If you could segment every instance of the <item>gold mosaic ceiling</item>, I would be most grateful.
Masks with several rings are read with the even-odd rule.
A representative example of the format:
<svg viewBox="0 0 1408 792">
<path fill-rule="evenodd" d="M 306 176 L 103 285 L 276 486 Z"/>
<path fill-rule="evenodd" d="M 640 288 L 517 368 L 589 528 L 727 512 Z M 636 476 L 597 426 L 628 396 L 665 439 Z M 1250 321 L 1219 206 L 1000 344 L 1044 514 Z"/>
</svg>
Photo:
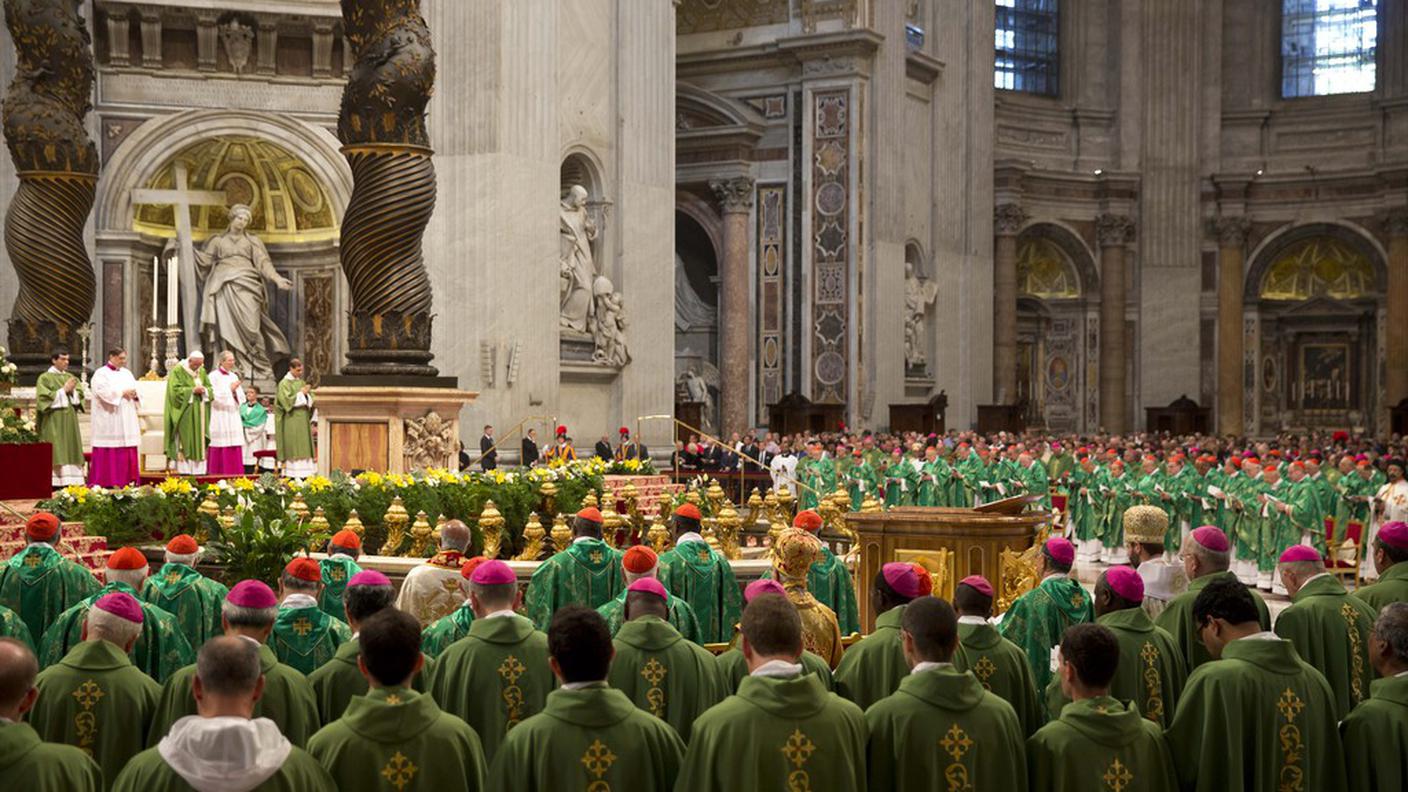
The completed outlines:
<svg viewBox="0 0 1408 792">
<path fill-rule="evenodd" d="M 1018 290 L 1020 294 L 1043 299 L 1067 299 L 1080 297 L 1080 282 L 1074 267 L 1063 250 L 1049 239 L 1036 238 L 1023 241 L 1020 245 L 1017 258 L 1017 270 Z"/>
<path fill-rule="evenodd" d="M 1262 299 L 1273 300 L 1302 301 L 1317 297 L 1336 299 L 1352 299 L 1374 293 L 1377 289 L 1374 267 L 1367 257 L 1339 239 L 1321 235 L 1297 242 L 1279 253 L 1262 278 L 1259 294 Z"/>
</svg>

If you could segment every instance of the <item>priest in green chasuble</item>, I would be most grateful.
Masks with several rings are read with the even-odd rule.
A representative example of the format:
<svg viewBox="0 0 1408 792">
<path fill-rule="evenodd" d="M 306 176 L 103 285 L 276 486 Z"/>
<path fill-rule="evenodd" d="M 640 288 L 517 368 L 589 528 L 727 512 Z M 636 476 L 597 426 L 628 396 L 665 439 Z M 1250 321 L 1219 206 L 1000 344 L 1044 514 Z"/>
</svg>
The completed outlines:
<svg viewBox="0 0 1408 792">
<path fill-rule="evenodd" d="M 525 612 L 540 629 L 546 629 L 555 610 L 569 603 L 577 603 L 594 609 L 600 607 L 618 595 L 624 588 L 621 564 L 621 553 L 602 541 L 602 515 L 596 507 L 587 507 L 578 512 L 573 521 L 573 540 L 569 547 L 540 564 L 533 574 L 528 589 Z"/>
<path fill-rule="evenodd" d="M 697 640 L 703 644 L 729 641 L 741 611 L 740 588 L 730 563 L 721 553 L 709 547 L 701 535 L 701 515 L 697 507 L 685 502 L 676 509 L 672 517 L 674 546 L 660 556 L 657 576 L 669 592 L 689 605 L 699 623 L 700 631 Z"/>
<path fill-rule="evenodd" d="M 675 788 L 685 744 L 666 722 L 639 709 L 622 691 L 612 688 L 608 681 L 614 649 L 604 620 L 596 611 L 571 603 L 554 612 L 548 634 L 551 670 L 562 686 L 548 695 L 544 711 L 527 719 L 510 731 L 492 761 L 488 788 L 501 792 L 536 792 L 540 790 L 616 790 L 634 792 L 668 792 Z"/>
<path fill-rule="evenodd" d="M 24 644 L 32 653 L 38 648 L 27 626 L 18 614 L 8 608 L 0 606 L 0 638 L 10 638 Z"/>
<path fill-rule="evenodd" d="M 1134 703 L 1112 698 L 1110 687 L 1122 660 L 1119 641 L 1109 628 L 1095 624 L 1076 624 L 1065 630 L 1059 649 L 1058 676 L 1064 697 L 1072 701 L 1063 708 L 1059 717 L 1038 730 L 1027 742 L 1027 760 L 1032 787 L 1053 792 L 1083 792 L 1087 790 L 1139 790 L 1143 792 L 1177 792 L 1178 782 L 1169 749 L 1163 740 L 1159 726 L 1142 716 Z"/>
<path fill-rule="evenodd" d="M 1383 524 L 1375 535 L 1372 548 L 1372 558 L 1379 575 L 1377 582 L 1355 589 L 1354 595 L 1367 603 L 1377 612 L 1393 602 L 1408 602 L 1408 523 L 1394 521 Z"/>
<path fill-rule="evenodd" d="M 31 649 L 16 638 L 0 637 L 0 717 L 0 778 L 5 780 L 7 787 L 28 792 L 101 792 L 104 784 L 101 769 L 89 756 L 76 747 L 41 741 L 35 730 L 25 719 L 37 700 L 36 676 L 38 672 L 38 663 Z"/>
<path fill-rule="evenodd" d="M 883 565 L 870 593 L 872 608 L 877 614 L 874 631 L 846 650 L 834 674 L 838 693 L 864 709 L 895 692 L 909 671 L 900 632 L 902 613 L 909 602 L 930 592 L 932 582 L 927 572 L 921 572 L 912 564 L 905 562 L 893 562 Z"/>
<path fill-rule="evenodd" d="M 342 602 L 344 592 L 350 580 L 363 569 L 355 561 L 361 555 L 362 542 L 355 532 L 344 529 L 335 533 L 328 542 L 326 557 L 320 560 L 322 589 L 319 598 L 319 607 L 329 615 L 345 621 L 345 615 Z"/>
<path fill-rule="evenodd" d="M 336 788 L 344 791 L 393 789 L 403 792 L 462 790 L 473 792 L 484 789 L 484 778 L 487 768 L 479 737 L 464 721 L 441 710 L 431 696 L 418 692 L 415 682 L 426 660 L 420 651 L 421 629 L 417 619 L 391 607 L 391 593 L 386 591 L 385 606 L 359 623 L 360 652 L 353 665 L 363 677 L 360 694 L 350 698 L 343 714 L 326 725 L 308 741 L 308 751 L 331 775 Z M 350 607 L 356 594 L 349 594 Z M 347 591 L 357 591 L 355 582 Z M 381 574 L 369 571 L 362 575 Z"/>
<path fill-rule="evenodd" d="M 1345 789 L 1345 764 L 1336 725 L 1336 701 L 1326 678 L 1298 655 L 1291 643 L 1262 628 L 1258 609 L 1247 587 L 1232 578 L 1216 578 L 1199 590 L 1193 605 L 1193 617 L 1212 660 L 1199 666 L 1189 677 L 1173 720 L 1165 734 L 1183 789 L 1204 792 L 1243 790 L 1250 792 L 1282 792 L 1287 780 L 1295 780 L 1304 791 Z"/>
<path fill-rule="evenodd" d="M 197 649 L 207 640 L 223 633 L 221 609 L 228 590 L 224 585 L 203 575 L 195 568 L 201 549 L 191 535 L 179 534 L 168 542 L 165 549 L 165 562 L 155 575 L 147 578 L 141 588 L 141 596 L 144 601 L 173 614 L 193 649 Z"/>
<path fill-rule="evenodd" d="M 1178 553 L 1189 582 L 1187 590 L 1173 598 L 1155 620 L 1156 625 L 1167 631 L 1173 639 L 1183 657 L 1185 671 L 1190 674 L 1200 665 L 1209 661 L 1211 657 L 1199 636 L 1201 625 L 1194 620 L 1192 605 L 1201 590 L 1215 580 L 1239 580 L 1229 569 L 1232 562 L 1233 544 L 1222 530 L 1214 526 L 1201 526 L 1191 532 Z M 1270 630 L 1271 622 L 1266 604 L 1256 591 L 1248 589 L 1258 613 L 1258 621 L 1263 630 Z"/>
<path fill-rule="evenodd" d="M 902 650 L 910 669 L 894 693 L 865 710 L 868 731 L 868 789 L 872 792 L 945 792 L 956 789 L 1023 790 L 1028 788 L 1024 746 L 1025 736 L 1011 705 L 983 687 L 971 671 L 958 671 L 951 661 L 958 645 L 957 614 L 946 601 L 923 595 L 903 608 L 899 628 Z"/>
<path fill-rule="evenodd" d="M 670 595 L 658 580 L 646 576 L 631 583 L 626 592 L 625 621 L 613 638 L 615 656 L 607 680 L 611 687 L 621 692 L 639 708 L 668 723 L 684 741 L 688 741 L 694 719 L 726 697 L 721 674 L 714 657 L 708 650 L 684 638 L 667 619 Z"/>
<path fill-rule="evenodd" d="M 183 475 L 204 475 L 206 471 L 206 454 L 209 436 L 210 402 L 212 398 L 211 385 L 205 369 L 203 353 L 198 350 L 192 350 L 185 361 L 173 367 L 167 376 L 163 418 L 164 432 L 164 450 L 169 468 L 174 467 L 176 473 Z"/>
<path fill-rule="evenodd" d="M 1075 546 L 1063 537 L 1051 537 L 1043 546 L 1040 554 L 1039 583 L 1036 588 L 1022 595 L 1001 618 L 998 629 L 1001 634 L 1021 647 L 1027 657 L 1037 689 L 1044 690 L 1052 675 L 1050 660 L 1052 650 L 1058 643 L 1066 628 L 1074 624 L 1093 621 L 1094 613 L 1090 598 L 1078 581 L 1070 576 L 1075 554 Z"/>
<path fill-rule="evenodd" d="M 55 488 L 84 484 L 84 450 L 77 416 L 77 412 L 84 409 L 84 390 L 78 379 L 68 371 L 70 358 L 67 350 L 56 350 L 51 355 L 51 367 L 37 378 L 35 394 L 36 428 L 40 441 L 52 444 L 52 483 Z"/>
<path fill-rule="evenodd" d="M 223 636 L 210 639 L 199 651 L 192 686 L 199 713 L 179 719 L 155 745 L 132 758 L 111 786 L 113 792 L 332 792 L 338 788 L 323 767 L 282 733 L 279 724 L 258 714 L 257 703 L 267 683 L 258 645 L 241 637 Z"/>
<path fill-rule="evenodd" d="M 344 622 L 323 612 L 318 606 L 317 598 L 321 588 L 321 569 L 318 562 L 308 557 L 297 557 L 289 562 L 280 578 L 280 604 L 270 643 L 280 660 L 307 675 L 332 659 L 340 646 L 352 639 L 352 632 Z"/>
<path fill-rule="evenodd" d="M 1408 788 L 1408 603 L 1395 602 L 1387 605 L 1379 614 L 1369 641 L 1370 659 L 1379 677 L 1371 686 L 1371 697 L 1353 710 L 1340 725 L 1350 792 L 1379 792 L 1383 790 Z"/>
<path fill-rule="evenodd" d="M 274 409 L 277 456 L 284 476 L 290 478 L 307 478 L 318 472 L 312 430 L 312 418 L 314 406 L 314 392 L 304 378 L 304 364 L 299 358 L 292 358 L 289 363 L 289 369 L 277 387 Z"/>
<path fill-rule="evenodd" d="M 142 630 L 143 613 L 139 602 L 128 593 L 116 592 L 99 597 L 86 616 L 82 642 L 37 677 L 38 698 L 28 720 L 42 740 L 75 746 L 94 759 L 102 770 L 106 785 L 110 785 L 127 761 L 141 751 L 162 687 L 133 665 L 128 655 Z"/>
<path fill-rule="evenodd" d="M 1044 722 L 1044 714 L 1036 692 L 1030 666 L 1025 655 L 1017 645 L 1002 637 L 990 622 L 994 599 L 994 589 L 986 578 L 975 575 L 962 579 L 955 588 L 954 603 L 958 618 L 958 645 L 953 658 L 954 666 L 961 671 L 972 671 L 984 689 L 993 692 L 1012 706 L 1018 718 L 1024 738 L 1034 733 Z"/>
<path fill-rule="evenodd" d="M 0 565 L 0 605 L 18 614 L 34 640 L 39 641 L 56 616 L 97 591 L 101 586 L 89 570 L 62 556 L 54 547 L 60 537 L 60 520 L 49 512 L 37 512 L 26 520 L 25 535 L 29 545 Z"/>
<path fill-rule="evenodd" d="M 260 671 L 264 680 L 261 694 L 254 705 L 253 717 L 271 719 L 284 736 L 295 745 L 302 746 L 320 724 L 312 688 L 303 673 L 279 661 L 267 644 L 278 613 L 278 600 L 272 589 L 261 581 L 245 580 L 231 588 L 222 605 L 223 635 L 248 642 L 256 647 Z M 198 713 L 194 687 L 198 665 L 192 664 L 180 670 L 164 685 L 148 737 L 148 746 L 156 746 L 178 720 Z"/>
<path fill-rule="evenodd" d="M 741 635 L 737 628 L 727 650 L 718 655 L 716 659 L 726 691 L 730 693 L 736 692 L 743 679 L 747 677 L 749 673 L 747 662 L 739 646 Z M 831 669 L 827 662 L 814 653 L 804 650 L 799 661 L 803 668 L 803 674 L 816 675 L 822 682 L 827 691 L 834 691 L 834 681 Z M 758 596 L 774 594 L 787 598 L 787 592 L 780 583 L 771 579 L 760 579 L 752 582 L 745 588 L 743 597 L 745 604 Z"/>
<path fill-rule="evenodd" d="M 806 674 L 798 661 L 802 653 L 802 623 L 796 608 L 778 596 L 766 594 L 755 597 L 743 611 L 741 648 L 751 671 L 734 694 L 696 720 L 676 792 L 731 792 L 738 790 L 826 789 L 832 792 L 859 792 L 866 789 L 866 751 L 867 729 L 863 712 L 856 705 L 828 692 L 818 677 Z"/>
<path fill-rule="evenodd" d="M 145 556 L 134 547 L 123 547 L 108 557 L 105 571 L 108 582 L 102 589 L 59 615 L 43 636 L 39 652 L 41 664 L 47 667 L 58 662 L 75 646 L 83 641 L 83 630 L 87 614 L 97 600 L 111 593 L 120 592 L 137 598 L 149 568 Z M 195 655 L 176 617 L 163 609 L 138 599 L 144 617 L 138 638 L 129 653 L 134 665 L 160 683 L 194 660 Z"/>
<path fill-rule="evenodd" d="M 467 635 L 476 616 L 470 596 L 471 578 L 473 571 L 481 564 L 489 560 L 481 555 L 465 560 L 461 567 L 459 586 L 466 599 L 450 613 L 437 619 L 422 631 L 422 652 L 433 659 L 438 657 L 455 642 Z M 426 669 L 421 676 L 428 677 L 430 669 Z"/>
<path fill-rule="evenodd" d="M 1374 672 L 1369 662 L 1368 645 L 1376 613 L 1366 602 L 1350 595 L 1338 579 L 1327 572 L 1319 552 L 1308 545 L 1293 545 L 1280 555 L 1278 573 L 1292 598 L 1292 604 L 1279 614 L 1275 624 L 1276 634 L 1290 641 L 1300 658 L 1322 672 L 1335 695 L 1337 706 L 1335 714 L 1340 720 L 1369 695 Z"/>
<path fill-rule="evenodd" d="M 489 560 L 478 565 L 470 575 L 469 598 L 475 617 L 466 636 L 450 645 L 438 658 L 427 680 L 427 690 L 444 710 L 466 721 L 479 735 L 487 759 L 492 762 L 506 735 L 528 718 L 540 712 L 555 682 L 549 664 L 547 635 L 534 629 L 533 622 L 516 612 L 523 602 L 514 571 L 502 560 Z"/>
<path fill-rule="evenodd" d="M 657 554 L 648 545 L 633 545 L 622 554 L 622 567 L 623 581 L 627 587 L 639 579 L 658 579 L 659 564 Z M 667 596 L 667 620 L 686 640 L 699 644 L 704 642 L 700 636 L 700 626 L 690 605 L 678 596 Z M 609 630 L 614 638 L 625 622 L 626 589 L 596 610 L 607 620 Z"/>
</svg>

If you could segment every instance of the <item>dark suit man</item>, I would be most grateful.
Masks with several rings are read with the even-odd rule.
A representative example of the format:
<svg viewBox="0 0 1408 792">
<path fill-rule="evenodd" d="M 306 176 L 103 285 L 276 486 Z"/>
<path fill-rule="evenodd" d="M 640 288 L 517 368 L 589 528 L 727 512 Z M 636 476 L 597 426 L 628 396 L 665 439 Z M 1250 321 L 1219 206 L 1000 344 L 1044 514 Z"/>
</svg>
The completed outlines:
<svg viewBox="0 0 1408 792">
<path fill-rule="evenodd" d="M 520 464 L 524 467 L 530 467 L 536 463 L 540 457 L 540 453 L 536 438 L 536 430 L 530 429 L 522 440 L 521 449 L 521 460 Z"/>
<path fill-rule="evenodd" d="M 497 450 L 494 448 L 495 444 L 493 437 L 493 427 L 487 424 L 484 428 L 484 433 L 480 441 L 481 458 L 480 462 L 482 470 L 489 471 L 496 469 L 497 465 Z"/>
</svg>

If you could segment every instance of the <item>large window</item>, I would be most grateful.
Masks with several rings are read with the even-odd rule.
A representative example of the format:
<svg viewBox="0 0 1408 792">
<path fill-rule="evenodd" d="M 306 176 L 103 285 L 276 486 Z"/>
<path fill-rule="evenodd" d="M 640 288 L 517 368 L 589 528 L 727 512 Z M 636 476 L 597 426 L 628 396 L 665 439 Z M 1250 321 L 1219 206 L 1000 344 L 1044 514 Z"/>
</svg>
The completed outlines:
<svg viewBox="0 0 1408 792">
<path fill-rule="evenodd" d="M 996 0 L 995 83 L 996 88 L 1054 96 L 1058 95 L 1058 0 Z"/>
<path fill-rule="evenodd" d="M 1377 14 L 1378 0 L 1283 0 L 1282 38 L 1283 96 L 1287 98 L 1373 91 L 1375 86 L 1378 23 Z"/>
</svg>

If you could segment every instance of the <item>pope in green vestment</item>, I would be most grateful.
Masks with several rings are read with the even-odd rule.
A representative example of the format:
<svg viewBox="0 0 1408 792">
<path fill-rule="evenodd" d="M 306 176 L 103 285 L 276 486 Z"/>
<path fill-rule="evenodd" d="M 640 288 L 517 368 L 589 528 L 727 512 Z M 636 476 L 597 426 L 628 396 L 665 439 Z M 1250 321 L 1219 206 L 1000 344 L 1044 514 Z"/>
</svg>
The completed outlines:
<svg viewBox="0 0 1408 792">
<path fill-rule="evenodd" d="M 468 634 L 475 617 L 470 602 L 467 598 L 462 604 L 449 613 L 426 627 L 422 632 L 422 653 L 429 658 L 437 658 L 451 645 Z"/>
<path fill-rule="evenodd" d="M 1371 697 L 1354 709 L 1340 725 L 1350 792 L 1379 792 L 1408 788 L 1408 677 L 1401 673 L 1376 680 L 1371 685 Z"/>
<path fill-rule="evenodd" d="M 549 694 L 545 708 L 510 731 L 492 762 L 488 788 L 501 792 L 531 792 L 576 789 L 629 792 L 667 792 L 674 787 L 684 749 L 681 739 L 665 722 L 638 709 L 625 694 L 600 682 L 575 690 L 558 689 Z"/>
<path fill-rule="evenodd" d="M 1119 643 L 1120 653 L 1115 675 L 1109 686 L 1109 695 L 1122 702 L 1130 702 L 1143 717 L 1161 728 L 1166 727 L 1171 721 L 1186 678 L 1181 653 L 1168 632 L 1156 626 L 1140 606 L 1107 612 L 1097 617 L 1095 623 L 1110 629 Z M 1054 676 L 1046 691 L 1048 717 L 1055 721 L 1069 701 L 1062 693 L 1058 679 Z"/>
<path fill-rule="evenodd" d="M 332 659 L 307 675 L 307 680 L 313 691 L 320 722 L 327 725 L 343 716 L 354 697 L 365 695 L 370 687 L 359 667 L 360 643 L 355 637 L 338 647 Z M 424 669 L 414 677 L 411 687 L 415 691 L 424 692 L 424 680 L 433 666 L 433 661 L 426 657 Z"/>
<path fill-rule="evenodd" d="M 89 570 L 65 558 L 48 544 L 34 542 L 9 559 L 0 570 L 0 605 L 17 612 L 33 637 L 41 637 L 50 625 L 61 613 L 97 591 L 100 585 Z"/>
<path fill-rule="evenodd" d="M 319 727 L 320 721 L 312 687 L 302 673 L 278 660 L 270 647 L 261 643 L 258 651 L 265 684 L 261 698 L 255 702 L 253 718 L 269 718 L 277 724 L 281 733 L 296 746 L 302 746 Z M 197 668 L 193 663 L 176 672 L 163 687 L 146 743 L 154 747 L 177 720 L 198 713 L 191 686 Z"/>
<path fill-rule="evenodd" d="M 83 387 L 76 377 L 67 371 L 52 367 L 39 376 L 36 383 L 35 402 L 36 413 L 35 422 L 39 441 L 51 443 L 55 485 L 82 484 L 82 473 L 85 462 L 84 450 L 76 411 L 83 409 L 84 399 Z M 60 470 L 70 465 L 69 473 L 76 474 L 78 480 L 71 480 L 73 476 L 64 476 Z M 65 386 L 71 381 L 75 383 L 70 393 Z"/>
<path fill-rule="evenodd" d="M 1030 736 L 1043 724 L 1044 718 L 1038 699 L 1030 663 L 1020 647 L 1000 635 L 995 627 L 979 616 L 962 616 L 958 624 L 959 645 L 954 657 L 954 666 L 961 671 L 972 671 L 982 686 L 1009 703 L 1017 715 L 1024 737 Z"/>
<path fill-rule="evenodd" d="M 395 789 L 399 792 L 463 790 L 470 792 L 483 789 L 486 764 L 478 736 L 465 722 L 442 711 L 431 697 L 403 687 L 385 687 L 352 698 L 340 718 L 323 727 L 308 742 L 307 751 L 329 772 L 338 791 Z"/>
<path fill-rule="evenodd" d="M 1170 752 L 1163 740 L 1158 726 L 1144 718 L 1132 703 L 1119 701 L 1106 695 L 1077 701 L 1065 706 L 1059 718 L 1038 730 L 1027 742 L 1027 760 L 1033 787 L 1051 792 L 1085 792 L 1089 790 L 1138 790 L 1142 792 L 1176 792 L 1178 787 Z"/>
<path fill-rule="evenodd" d="M 179 461 L 195 463 L 205 461 L 209 432 L 209 405 L 211 385 L 203 364 L 192 371 L 188 362 L 173 367 L 167 376 L 164 409 L 164 453 L 170 465 Z M 196 394 L 194 390 L 198 386 L 204 388 L 203 394 Z"/>
<path fill-rule="evenodd" d="M 18 614 L 8 608 L 0 606 L 0 637 L 12 638 L 20 641 L 30 648 L 32 652 L 37 650 L 35 642 L 27 626 Z"/>
<path fill-rule="evenodd" d="M 712 549 L 701 539 L 693 539 L 699 534 L 686 532 L 677 537 L 675 547 L 660 555 L 657 577 L 674 596 L 688 603 L 698 621 L 700 643 L 716 643 L 728 641 L 742 609 L 740 588 L 730 563 L 721 553 Z"/>
<path fill-rule="evenodd" d="M 130 653 L 134 665 L 159 683 L 163 682 L 184 666 L 194 662 L 195 654 L 175 616 L 150 603 L 141 602 L 143 617 L 140 634 Z M 39 654 L 41 667 L 46 667 L 58 662 L 74 647 L 81 643 L 84 622 L 94 602 L 101 597 L 114 592 L 123 592 L 137 599 L 138 591 L 124 582 L 112 582 L 79 603 L 60 614 L 43 636 Z"/>
<path fill-rule="evenodd" d="M 224 585 L 203 575 L 192 567 L 181 563 L 166 562 L 158 572 L 144 581 L 141 592 L 143 600 L 172 614 L 193 648 L 197 649 L 210 638 L 223 634 L 221 608 L 228 591 Z"/>
<path fill-rule="evenodd" d="M 1335 696 L 1337 720 L 1342 719 L 1369 694 L 1374 672 L 1369 662 L 1368 645 L 1376 613 L 1366 602 L 1348 594 L 1341 582 L 1327 573 L 1322 572 L 1305 581 L 1293 595 L 1292 604 L 1279 614 L 1274 627 L 1276 634 L 1290 641 L 1301 659 L 1322 672 Z M 1318 551 L 1310 551 L 1318 560 Z M 1283 577 L 1291 573 L 1283 571 Z"/>
<path fill-rule="evenodd" d="M 1001 634 L 1019 646 L 1026 655 L 1037 690 L 1044 690 L 1051 677 L 1050 661 L 1051 649 L 1057 645 L 1066 628 L 1073 624 L 1094 621 L 1091 598 L 1078 582 L 1056 567 L 1048 559 L 1042 568 L 1048 573 L 1037 587 L 1021 596 L 1003 616 L 998 628 Z M 1074 556 L 1074 548 L 1067 540 L 1057 537 L 1048 541 L 1047 547 L 1053 542 L 1064 543 L 1059 551 Z M 1063 561 L 1063 565 L 1069 570 L 1069 562 Z"/>
<path fill-rule="evenodd" d="M 705 643 L 700 636 L 701 627 L 690 605 L 680 597 L 671 595 L 669 599 L 668 610 L 668 621 L 686 640 L 699 644 Z M 623 590 L 620 594 L 597 609 L 607 623 L 613 638 L 626 622 L 624 612 L 627 591 Z"/>
<path fill-rule="evenodd" d="M 726 696 L 721 675 L 714 657 L 709 651 L 686 639 L 669 623 L 654 615 L 642 615 L 625 622 L 614 635 L 615 654 L 607 680 L 612 689 L 620 691 L 639 708 L 668 723 L 687 743 L 695 719 Z"/>
<path fill-rule="evenodd" d="M 534 629 L 532 622 L 520 615 L 504 612 L 473 620 L 466 637 L 454 643 L 440 655 L 427 677 L 427 690 L 444 710 L 466 721 L 480 737 L 486 758 L 492 762 L 507 733 L 541 710 L 554 682 L 548 661 L 547 635 Z"/>
<path fill-rule="evenodd" d="M 1198 635 L 1199 627 L 1193 617 L 1192 605 L 1200 592 L 1214 580 L 1238 580 L 1232 572 L 1226 570 L 1203 575 L 1190 581 L 1187 589 L 1173 598 L 1155 620 L 1155 624 L 1166 631 L 1172 638 L 1182 657 L 1184 669 L 1188 674 L 1201 665 L 1210 661 L 1211 657 Z M 1271 622 L 1268 609 L 1263 599 L 1255 590 L 1248 588 L 1255 605 L 1262 630 L 1270 630 Z M 1190 541 L 1196 541 L 1195 537 L 1190 537 Z"/>
<path fill-rule="evenodd" d="M 121 647 L 106 640 L 92 639 L 78 644 L 56 664 L 41 672 L 34 683 L 39 693 L 34 707 L 29 714 L 29 721 L 43 740 L 76 746 L 92 757 L 102 769 L 106 784 L 110 784 L 129 759 L 141 751 L 161 693 L 161 686 L 136 667 Z"/>
<path fill-rule="evenodd" d="M 311 420 L 313 401 L 311 393 L 304 395 L 303 390 L 307 384 L 302 378 L 303 365 L 293 365 L 277 387 L 274 407 L 277 459 L 282 462 L 315 459 Z M 290 475 L 306 475 L 307 471 L 296 469 L 288 469 Z"/>
<path fill-rule="evenodd" d="M 111 792 L 192 792 L 193 788 L 162 756 L 160 748 L 151 747 L 136 755 L 122 771 L 112 786 Z M 277 770 L 269 777 L 252 788 L 249 792 L 337 792 L 337 788 L 328 774 L 319 763 L 299 747 L 293 746 Z M 205 757 L 204 768 L 208 775 L 238 775 L 244 769 L 231 767 L 227 755 Z M 267 742 L 256 742 L 250 752 L 256 752 L 267 747 Z"/>
<path fill-rule="evenodd" d="M 101 769 L 90 757 L 75 747 L 41 741 L 31 725 L 21 722 L 0 722 L 0 779 L 4 779 L 7 789 L 20 790 L 27 792 L 100 792 L 105 789 Z"/>
<path fill-rule="evenodd" d="M 838 693 L 865 710 L 876 702 L 892 695 L 909 672 L 909 665 L 905 659 L 901 637 L 900 624 L 905 605 L 899 603 L 876 616 L 875 631 L 847 649 L 834 673 Z"/>
<path fill-rule="evenodd" d="M 322 581 L 322 588 L 318 598 L 319 608 L 334 618 L 346 622 L 346 615 L 342 598 L 348 582 L 362 569 L 351 556 L 338 552 L 334 548 L 332 553 L 319 561 Z"/>
<path fill-rule="evenodd" d="M 346 623 L 322 611 L 313 598 L 302 594 L 294 594 L 285 599 L 278 612 L 269 643 L 280 660 L 306 675 L 331 660 L 339 647 L 352 638 L 352 632 Z"/>
<path fill-rule="evenodd" d="M 740 648 L 734 646 L 717 656 L 716 660 L 726 692 L 736 693 L 741 683 L 749 674 L 746 660 Z M 804 651 L 798 661 L 803 667 L 803 675 L 814 675 L 821 680 L 824 688 L 829 692 L 834 691 L 835 684 L 831 668 L 824 659 L 812 652 Z"/>
</svg>

